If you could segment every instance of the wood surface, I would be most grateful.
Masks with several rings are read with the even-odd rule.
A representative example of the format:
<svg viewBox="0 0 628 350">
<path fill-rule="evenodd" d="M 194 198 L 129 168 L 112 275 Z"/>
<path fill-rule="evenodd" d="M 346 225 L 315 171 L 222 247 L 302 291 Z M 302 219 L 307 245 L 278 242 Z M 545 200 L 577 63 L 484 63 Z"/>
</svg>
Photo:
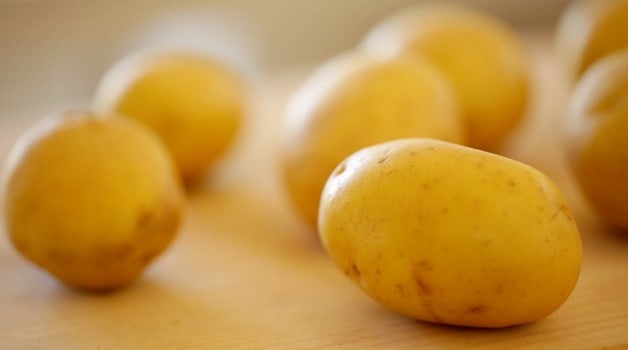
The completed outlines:
<svg viewBox="0 0 628 350">
<path fill-rule="evenodd" d="M 174 245 L 152 265 L 138 282 L 125 289 L 105 294 L 90 294 L 67 288 L 19 256 L 0 228 L 0 349 L 419 349 L 512 349 L 516 348 L 579 349 L 628 349 L 628 236 L 606 228 L 596 217 L 579 193 L 565 164 L 560 135 L 569 89 L 553 56 L 550 42 L 530 37 L 531 57 L 534 64 L 534 100 L 527 119 L 504 152 L 541 169 L 555 180 L 566 196 L 575 214 L 583 238 L 584 263 L 578 284 L 568 301 L 552 315 L 534 324 L 495 330 L 452 327 L 425 323 L 402 317 L 382 308 L 354 286 L 331 262 L 314 236 L 303 227 L 286 202 L 276 170 L 277 139 L 282 109 L 289 95 L 311 70 L 311 66 L 274 72 L 259 80 L 249 122 L 237 146 L 213 177 L 190 193 L 185 220 Z M 4 159 L 9 147 L 30 123 L 4 120 L 0 126 L 0 160 Z"/>
</svg>

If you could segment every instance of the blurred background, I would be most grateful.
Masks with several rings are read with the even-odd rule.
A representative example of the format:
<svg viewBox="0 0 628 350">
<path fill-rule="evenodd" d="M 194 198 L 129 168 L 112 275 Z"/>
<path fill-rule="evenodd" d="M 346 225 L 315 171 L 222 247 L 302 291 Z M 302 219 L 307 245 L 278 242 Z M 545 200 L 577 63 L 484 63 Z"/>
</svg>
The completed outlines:
<svg viewBox="0 0 628 350">
<path fill-rule="evenodd" d="M 100 77 L 116 60 L 140 48 L 159 46 L 173 46 L 190 47 L 212 52 L 255 78 L 295 65 L 319 61 L 355 45 L 368 29 L 388 14 L 417 2 L 409 0 L 212 0 L 184 0 L 175 2 L 163 0 L 96 1 L 44 0 L 0 0 L 0 124 L 11 119 L 37 119 L 47 114 L 68 108 L 86 106 Z M 461 0 L 449 2 L 472 5 L 496 15 L 522 31 L 552 28 L 558 16 L 569 0 Z"/>
</svg>

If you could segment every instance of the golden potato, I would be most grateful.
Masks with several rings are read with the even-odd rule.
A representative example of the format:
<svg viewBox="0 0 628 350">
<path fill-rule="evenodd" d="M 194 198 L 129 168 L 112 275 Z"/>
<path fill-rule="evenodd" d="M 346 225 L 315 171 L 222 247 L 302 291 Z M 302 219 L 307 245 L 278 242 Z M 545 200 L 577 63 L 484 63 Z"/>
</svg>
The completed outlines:
<svg viewBox="0 0 628 350">
<path fill-rule="evenodd" d="M 571 213 L 555 185 L 543 174 L 531 167 L 504 157 L 454 144 L 429 139 L 403 139 L 389 142 L 366 148 L 353 154 L 338 166 L 327 182 L 322 196 L 319 220 L 320 236 L 327 251 L 340 268 L 371 297 L 393 311 L 425 321 L 476 327 L 503 327 L 539 320 L 556 310 L 569 296 L 578 278 L 582 259 L 582 251 L 579 233 Z"/>
<path fill-rule="evenodd" d="M 246 107 L 246 89 L 240 77 L 232 70 L 223 64 L 199 53 L 171 52 L 145 52 L 130 56 L 114 65 L 103 77 L 94 98 L 95 108 L 102 113 L 127 116 L 142 122 L 154 130 L 161 138 L 171 153 L 185 181 L 190 183 L 202 177 L 208 169 L 218 161 L 231 146 L 242 124 Z"/>
<path fill-rule="evenodd" d="M 570 110 L 566 125 L 568 158 L 581 189 L 602 217 L 608 222 L 625 230 L 628 228 L 628 103 L 628 48 L 601 59 L 588 70 L 577 85 L 571 100 Z"/>
<path fill-rule="evenodd" d="M 467 144 L 472 147 L 492 151 L 497 151 L 523 118 L 528 103 L 530 78 L 527 55 L 524 46 L 511 28 L 497 19 L 475 10 L 460 6 L 437 4 L 422 4 L 401 11 L 389 17 L 373 28 L 365 37 L 362 46 L 370 51 L 389 56 L 405 55 L 424 58 L 428 60 L 443 72 L 453 87 L 461 104 L 462 111 L 469 139 Z"/>
<path fill-rule="evenodd" d="M 365 146 L 402 137 L 430 137 L 455 142 L 464 142 L 465 137 L 453 92 L 440 73 L 427 63 L 400 58 L 384 59 L 358 52 L 350 52 L 325 63 L 292 97 L 285 116 L 286 128 L 282 140 L 281 168 L 283 172 L 283 180 L 289 196 L 297 211 L 315 228 L 320 196 L 326 180 L 337 164 L 351 153 Z"/>
<path fill-rule="evenodd" d="M 21 137 L 10 153 L 4 175 L 4 192 L 6 229 L 15 248 L 25 257 L 69 285 L 90 290 L 108 290 L 127 285 L 138 277 L 147 265 L 169 246 L 175 236 L 183 210 L 182 191 L 174 165 L 162 143 L 145 127 L 131 120 L 93 117 L 89 112 L 68 112 L 63 115 L 40 122 Z"/>
<path fill-rule="evenodd" d="M 628 0 L 582 0 L 573 2 L 566 9 L 560 19 L 557 28 L 557 49 L 568 69 L 568 74 L 575 78 L 580 77 L 586 69 L 602 57 L 614 52 L 628 47 Z"/>
</svg>

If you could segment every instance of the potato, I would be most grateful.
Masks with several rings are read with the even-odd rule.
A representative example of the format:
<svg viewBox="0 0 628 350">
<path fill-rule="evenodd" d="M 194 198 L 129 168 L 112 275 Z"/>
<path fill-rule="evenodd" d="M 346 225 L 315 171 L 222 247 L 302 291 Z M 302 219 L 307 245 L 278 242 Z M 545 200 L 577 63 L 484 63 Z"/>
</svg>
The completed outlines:
<svg viewBox="0 0 628 350">
<path fill-rule="evenodd" d="M 140 121 L 155 131 L 163 141 L 171 153 L 186 183 L 193 183 L 200 179 L 229 149 L 241 127 L 247 105 L 247 91 L 242 79 L 236 72 L 220 62 L 201 54 L 175 51 L 143 52 L 132 55 L 115 64 L 104 76 L 99 85 L 94 98 L 94 106 L 100 113 L 108 115 L 123 115 Z"/>
<path fill-rule="evenodd" d="M 524 164 L 493 154 L 445 142 L 425 139 L 403 139 L 371 146 L 353 154 L 338 166 L 327 182 L 322 196 L 319 220 L 320 236 L 326 250 L 340 268 L 372 298 L 393 311 L 424 321 L 476 327 L 503 327 L 539 320 L 556 310 L 569 296 L 578 278 L 582 259 L 582 249 L 579 233 L 570 210 L 555 185 L 542 173 Z"/>
<path fill-rule="evenodd" d="M 353 50 L 326 62 L 292 97 L 285 113 L 285 131 L 282 138 L 280 165 L 286 190 L 293 205 L 311 227 L 315 229 L 321 192 L 328 177 L 338 163 L 353 152 L 368 145 L 403 137 L 429 137 L 455 142 L 464 142 L 465 136 L 453 92 L 441 74 L 426 62 L 400 58 L 384 59 Z"/>
<path fill-rule="evenodd" d="M 614 226 L 628 230 L 628 148 L 626 144 L 628 137 L 628 56 L 628 48 L 601 59 L 588 70 L 576 86 L 570 105 L 569 117 L 566 121 L 566 139 L 569 162 L 582 191 L 603 219 Z"/>
<path fill-rule="evenodd" d="M 173 163 L 162 143 L 147 128 L 131 120 L 93 117 L 92 113 L 75 111 L 42 121 L 21 137 L 10 153 L 4 175 L 3 187 L 6 230 L 15 248 L 25 257 L 69 285 L 87 290 L 108 290 L 124 286 L 135 280 L 149 263 L 170 245 L 177 232 L 183 208 L 182 189 Z"/>
<path fill-rule="evenodd" d="M 461 6 L 437 4 L 420 4 L 403 10 L 385 19 L 371 30 L 363 40 L 362 47 L 373 52 L 389 56 L 405 55 L 427 59 L 443 72 L 453 87 L 461 104 L 464 119 L 469 139 L 467 145 L 472 147 L 490 151 L 499 151 L 504 142 L 515 129 L 523 118 L 528 104 L 530 79 L 528 58 L 523 44 L 512 29 L 497 19 L 484 13 Z"/>
<path fill-rule="evenodd" d="M 573 2 L 566 9 L 559 20 L 556 40 L 558 53 L 567 67 L 567 73 L 576 80 L 594 63 L 607 55 L 628 47 L 628 0 L 582 0 Z"/>
</svg>

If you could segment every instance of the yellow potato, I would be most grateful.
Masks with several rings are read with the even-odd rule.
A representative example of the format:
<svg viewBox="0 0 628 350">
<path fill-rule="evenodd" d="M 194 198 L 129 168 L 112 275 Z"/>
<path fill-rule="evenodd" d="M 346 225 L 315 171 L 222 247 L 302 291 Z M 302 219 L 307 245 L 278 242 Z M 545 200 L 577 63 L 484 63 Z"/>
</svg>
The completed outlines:
<svg viewBox="0 0 628 350">
<path fill-rule="evenodd" d="M 351 52 L 338 57 L 324 64 L 293 96 L 286 111 L 286 131 L 283 139 L 281 164 L 285 186 L 294 206 L 310 225 L 315 228 L 320 196 L 326 180 L 337 164 L 354 151 L 369 145 L 401 137 L 430 137 L 455 142 L 463 142 L 465 138 L 453 93 L 441 75 L 427 63 L 403 59 L 381 59 L 358 52 Z"/>
<path fill-rule="evenodd" d="M 580 236 L 571 213 L 555 185 L 543 174 L 531 167 L 504 157 L 454 144 L 429 139 L 403 139 L 389 142 L 366 148 L 352 155 L 339 165 L 329 179 L 322 195 L 319 221 L 321 238 L 325 248 L 340 268 L 371 297 L 393 311 L 425 321 L 476 327 L 503 327 L 539 320 L 556 310 L 569 296 L 579 276 L 582 254 Z"/>
<path fill-rule="evenodd" d="M 436 4 L 427 5 L 423 4 L 402 11 L 384 20 L 367 34 L 362 44 L 366 49 L 385 55 L 406 55 L 425 58 L 442 70 L 454 88 L 461 105 L 469 137 L 468 146 L 491 151 L 497 150 L 516 127 L 524 116 L 529 97 L 529 70 L 525 49 L 513 30 L 497 19 L 483 13 L 459 6 Z"/>
<path fill-rule="evenodd" d="M 583 192 L 604 219 L 610 223 L 624 229 L 628 229 L 628 70 L 628 48 L 601 59 L 588 70 L 577 85 L 571 100 L 570 111 L 566 126 L 568 158 Z"/>
<path fill-rule="evenodd" d="M 237 74 L 221 63 L 199 54 L 176 52 L 153 52 L 133 55 L 117 63 L 105 74 L 95 94 L 94 103 L 96 109 L 102 113 L 122 115 L 137 119 L 152 128 L 162 139 L 171 153 L 185 181 L 189 183 L 199 179 L 230 147 L 240 129 L 246 106 L 246 93 L 244 85 Z"/>
<path fill-rule="evenodd" d="M 146 128 L 138 123 L 120 118 L 97 118 L 86 112 L 69 112 L 60 116 L 42 121 L 22 136 L 10 153 L 4 175 L 5 227 L 15 248 L 25 257 L 69 285 L 90 290 L 108 290 L 127 285 L 138 277 L 147 265 L 169 246 L 175 236 L 182 213 L 182 189 L 173 163 L 162 143 Z"/>
<path fill-rule="evenodd" d="M 628 48 L 628 0 L 587 0 L 573 2 L 564 12 L 559 21 L 556 40 L 559 53 L 567 66 L 569 75 L 575 78 L 581 76 L 586 69 L 602 57 L 621 49 Z"/>
</svg>

